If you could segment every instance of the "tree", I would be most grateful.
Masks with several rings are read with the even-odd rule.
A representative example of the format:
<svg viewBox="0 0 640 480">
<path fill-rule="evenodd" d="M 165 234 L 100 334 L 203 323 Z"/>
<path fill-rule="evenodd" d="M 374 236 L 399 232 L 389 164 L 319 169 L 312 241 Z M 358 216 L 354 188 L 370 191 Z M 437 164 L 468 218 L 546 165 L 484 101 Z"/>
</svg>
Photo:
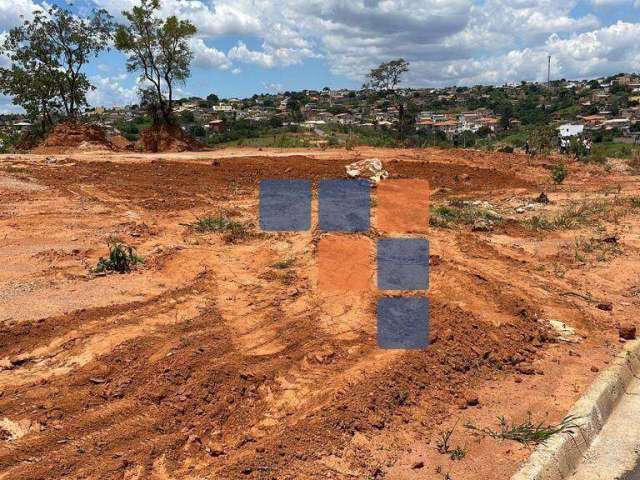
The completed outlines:
<svg viewBox="0 0 640 480">
<path fill-rule="evenodd" d="M 140 100 L 140 107 L 145 110 L 147 114 L 151 119 L 153 125 L 158 125 L 161 120 L 161 116 L 160 107 L 156 93 L 154 89 L 150 87 L 145 88 L 141 88 L 139 92 Z"/>
<path fill-rule="evenodd" d="M 0 69 L 0 90 L 3 94 L 12 96 L 12 102 L 23 107 L 27 113 L 28 117 L 34 122 L 39 119 L 44 127 L 51 126 L 53 122 L 52 117 L 61 106 L 58 95 L 58 84 L 56 77 L 48 75 L 44 67 L 33 64 L 31 68 L 27 68 L 23 65 L 19 66 L 14 64 L 10 69 Z"/>
<path fill-rule="evenodd" d="M 394 90 L 401 81 L 401 76 L 409 70 L 409 63 L 400 58 L 389 62 L 380 64 L 377 68 L 371 69 L 367 77 L 368 81 L 363 86 L 364 89 L 370 89 L 380 91 L 387 91 Z"/>
<path fill-rule="evenodd" d="M 84 66 L 106 48 L 112 37 L 113 28 L 112 17 L 104 10 L 95 10 L 86 17 L 78 16 L 65 9 L 54 6 L 46 10 L 34 10 L 32 20 L 25 20 L 22 25 L 11 29 L 0 50 L 11 60 L 11 68 L 0 68 L 0 87 L 5 94 L 13 96 L 13 102 L 24 107 L 30 116 L 35 117 L 40 116 L 50 123 L 52 111 L 62 110 L 70 120 L 75 120 L 80 108 L 87 105 L 86 96 L 87 92 L 94 89 L 83 70 Z"/>
<path fill-rule="evenodd" d="M 301 110 L 301 105 L 300 101 L 293 97 L 290 97 L 286 104 L 287 111 L 289 112 L 292 121 L 297 122 L 301 121 L 303 117 Z"/>
<path fill-rule="evenodd" d="M 211 105 L 218 105 L 219 103 L 219 97 L 215 94 L 212 93 L 207 96 L 206 99 Z"/>
<path fill-rule="evenodd" d="M 364 89 L 370 89 L 385 94 L 393 92 L 401 80 L 402 75 L 409 71 L 409 63 L 402 58 L 380 64 L 380 65 L 369 72 L 367 76 L 368 81 L 363 86 Z M 405 117 L 405 106 L 403 100 L 394 94 L 392 100 L 394 100 L 398 107 L 398 115 L 400 135 L 404 136 L 407 130 L 408 124 Z"/>
<path fill-rule="evenodd" d="M 174 91 L 176 84 L 185 82 L 190 74 L 190 65 L 193 55 L 187 40 L 196 33 L 196 27 L 189 21 L 179 20 L 174 15 L 163 20 L 157 16 L 160 6 L 159 0 L 141 0 L 140 5 L 133 7 L 131 11 L 124 11 L 123 15 L 128 21 L 128 25 L 119 25 L 116 30 L 115 41 L 116 47 L 128 55 L 127 66 L 128 71 L 139 71 L 141 81 L 147 85 L 141 92 L 141 97 L 152 95 L 156 98 L 152 101 L 147 97 L 147 103 L 157 109 L 158 116 L 153 123 L 173 124 L 173 113 Z"/>
</svg>

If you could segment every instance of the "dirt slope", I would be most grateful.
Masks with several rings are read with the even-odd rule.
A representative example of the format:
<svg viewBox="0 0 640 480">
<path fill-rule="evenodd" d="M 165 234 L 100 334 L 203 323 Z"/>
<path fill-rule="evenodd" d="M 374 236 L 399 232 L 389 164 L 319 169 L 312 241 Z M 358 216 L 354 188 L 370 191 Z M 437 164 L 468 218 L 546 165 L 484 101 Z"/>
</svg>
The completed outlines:
<svg viewBox="0 0 640 480">
<path fill-rule="evenodd" d="M 144 152 L 179 152 L 200 150 L 204 147 L 192 137 L 186 133 L 178 125 L 160 125 L 162 126 L 149 128 L 142 131 L 140 135 L 140 140 L 136 143 Z"/>
<path fill-rule="evenodd" d="M 104 129 L 97 125 L 81 123 L 61 122 L 56 125 L 49 133 L 45 139 L 36 147 L 31 152 L 38 154 L 56 154 L 74 151 L 92 151 L 96 150 L 117 151 L 122 150 L 119 144 L 110 140 L 107 136 Z"/>
<path fill-rule="evenodd" d="M 537 420 L 556 421 L 618 349 L 617 324 L 635 319 L 640 288 L 639 211 L 612 206 L 606 219 L 569 229 L 534 231 L 522 219 L 552 214 L 585 197 L 614 203 L 638 192 L 637 177 L 571 164 L 568 185 L 549 191 L 547 160 L 433 149 L 425 150 L 334 151 L 256 156 L 185 154 L 176 162 L 172 156 L 74 155 L 49 165 L 33 155 L 0 158 L 0 360 L 0 479 L 159 479 L 316 478 L 463 479 L 508 478 L 530 451 L 517 443 L 474 438 L 463 423 L 495 427 L 498 414 L 521 420 L 529 409 Z M 424 352 L 383 351 L 375 348 L 375 292 L 345 297 L 318 290 L 314 253 L 320 233 L 264 234 L 249 225 L 257 223 L 257 185 L 260 178 L 341 178 L 346 161 L 374 153 L 385 160 L 392 178 L 428 178 L 436 205 L 457 199 L 489 201 L 506 219 L 489 232 L 474 231 L 466 223 L 431 229 L 431 348 Z M 145 260 L 143 267 L 128 275 L 93 276 L 88 270 L 106 252 L 105 239 L 114 234 L 136 247 Z M 196 218 L 223 210 L 247 227 L 251 235 L 230 244 L 219 234 L 199 234 L 190 225 Z M 435 449 L 440 433 L 456 425 L 452 442 L 465 448 L 465 457 L 455 461 Z M 577 248 L 585 241 L 616 233 L 619 251 Z M 547 189 L 553 203 L 517 215 L 515 209 L 537 195 Z M 560 318 L 577 331 L 570 341 L 560 341 L 548 322 Z M 613 303 L 612 312 L 596 308 L 596 299 Z M 285 269 L 274 266 L 286 259 L 294 259 Z"/>
</svg>

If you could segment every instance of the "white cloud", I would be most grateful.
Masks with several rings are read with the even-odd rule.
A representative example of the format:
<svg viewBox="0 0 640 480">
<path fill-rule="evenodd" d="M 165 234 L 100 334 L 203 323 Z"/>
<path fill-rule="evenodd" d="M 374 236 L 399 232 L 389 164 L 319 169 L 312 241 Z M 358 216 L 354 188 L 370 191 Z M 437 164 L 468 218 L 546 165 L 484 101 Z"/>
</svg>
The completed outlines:
<svg viewBox="0 0 640 480">
<path fill-rule="evenodd" d="M 592 5 L 596 7 L 607 7 L 614 6 L 629 5 L 634 2 L 631 1 L 633 0 L 591 0 Z M 636 6 L 638 5 L 638 2 L 635 2 Z"/>
<path fill-rule="evenodd" d="M 270 93 L 274 93 L 275 94 L 283 92 L 284 89 L 282 84 L 278 83 L 267 83 L 263 82 L 262 84 L 264 90 Z"/>
<path fill-rule="evenodd" d="M 43 7 L 48 8 L 47 4 L 43 2 L 42 6 L 30 0 L 0 0 L 0 30 L 7 30 L 19 24 L 24 19 L 28 19 L 32 18 L 33 11 L 42 9 Z"/>
<path fill-rule="evenodd" d="M 128 75 L 124 74 L 120 74 L 112 76 L 95 75 L 90 77 L 90 81 L 97 89 L 87 93 L 87 99 L 90 105 L 110 107 L 120 105 L 137 103 L 138 99 L 138 86 L 136 85 L 129 87 L 122 85 L 128 79 Z"/>
<path fill-rule="evenodd" d="M 237 45 L 231 48 L 228 53 L 228 58 L 242 63 L 246 63 L 255 64 L 264 68 L 284 67 L 301 63 L 304 58 L 316 56 L 309 48 L 275 48 L 267 43 L 263 44 L 262 51 L 258 51 L 250 50 L 244 42 L 239 41 Z"/>
<path fill-rule="evenodd" d="M 217 68 L 223 70 L 228 70 L 231 66 L 231 62 L 224 53 L 216 49 L 205 44 L 204 40 L 201 38 L 195 38 L 191 40 L 191 46 L 194 56 L 194 66 L 201 68 Z"/>
<path fill-rule="evenodd" d="M 191 20 L 198 28 L 198 35 L 190 42 L 194 52 L 193 69 L 219 69 L 235 75 L 240 74 L 242 65 L 253 65 L 267 69 L 278 69 L 302 64 L 310 58 L 322 58 L 332 73 L 360 81 L 371 67 L 393 58 L 403 57 L 412 63 L 406 84 L 425 85 L 492 83 L 546 78 L 546 55 L 553 55 L 553 76 L 571 78 L 639 70 L 640 23 L 621 22 L 610 24 L 599 18 L 599 8 L 617 7 L 621 13 L 628 6 L 640 7 L 640 0 L 289 0 L 161 0 L 162 15 L 172 14 Z M 29 16 L 37 0 L 0 0 L 0 32 L 18 23 L 21 15 Z M 135 89 L 128 89 L 124 80 L 106 76 L 112 72 L 98 65 L 99 78 L 117 82 L 113 86 L 98 81 L 98 90 L 91 98 L 101 102 L 108 101 L 110 95 L 128 98 Z M 121 20 L 120 12 L 131 7 L 138 0 L 82 0 L 87 4 L 104 7 Z M 575 15 L 576 7 L 583 1 L 590 1 L 595 14 Z M 224 52 L 220 47 L 221 42 L 227 44 L 235 45 Z"/>
</svg>

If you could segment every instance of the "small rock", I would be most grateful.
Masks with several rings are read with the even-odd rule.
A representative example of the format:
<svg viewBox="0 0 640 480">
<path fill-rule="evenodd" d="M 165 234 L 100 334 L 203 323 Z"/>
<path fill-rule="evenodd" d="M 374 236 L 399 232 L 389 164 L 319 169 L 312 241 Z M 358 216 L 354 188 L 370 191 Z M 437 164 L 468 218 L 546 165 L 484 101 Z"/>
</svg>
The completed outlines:
<svg viewBox="0 0 640 480">
<path fill-rule="evenodd" d="M 606 243 L 617 244 L 619 240 L 619 236 L 617 235 L 613 235 L 611 236 L 605 237 L 600 240 L 601 242 Z"/>
<path fill-rule="evenodd" d="M 476 219 L 478 220 L 475 220 L 472 226 L 472 231 L 481 232 L 489 232 L 493 230 L 493 226 L 488 222 L 486 220 L 480 219 Z"/>
<path fill-rule="evenodd" d="M 591 370 L 591 372 L 595 373 L 599 372 L 599 368 L 595 366 L 592 366 L 590 370 Z"/>
<path fill-rule="evenodd" d="M 621 324 L 618 329 L 619 334 L 620 338 L 627 340 L 634 340 L 636 337 L 636 328 L 634 325 L 628 324 Z"/>
<path fill-rule="evenodd" d="M 532 375 L 536 373 L 536 371 L 532 365 L 524 363 L 517 365 L 516 370 L 520 373 L 526 375 Z"/>
<path fill-rule="evenodd" d="M 208 454 L 214 457 L 218 457 L 224 455 L 225 453 L 224 447 L 221 443 L 215 442 L 209 442 L 207 446 L 207 450 L 206 450 Z"/>
<path fill-rule="evenodd" d="M 293 287 L 287 290 L 287 295 L 290 297 L 296 296 L 299 294 L 299 290 L 295 287 Z"/>
<path fill-rule="evenodd" d="M 436 266 L 441 264 L 442 262 L 442 257 L 438 255 L 429 255 L 429 265 L 432 266 Z"/>
<path fill-rule="evenodd" d="M 519 207 L 515 209 L 516 213 L 521 214 L 525 212 L 525 208 L 523 207 Z"/>
<path fill-rule="evenodd" d="M 523 380 L 522 377 L 516 376 L 514 379 L 515 383 L 522 383 Z"/>
<path fill-rule="evenodd" d="M 477 396 L 471 396 L 466 399 L 466 405 L 469 406 L 474 407 L 472 406 L 477 406 L 480 404 L 479 400 Z"/>
<path fill-rule="evenodd" d="M 544 204 L 548 204 L 549 203 L 549 199 L 545 192 L 542 192 L 535 200 L 535 202 Z"/>
<path fill-rule="evenodd" d="M 424 467 L 424 462 L 422 461 L 417 461 L 413 463 L 412 468 L 413 469 L 420 469 Z"/>
<path fill-rule="evenodd" d="M 597 308 L 604 311 L 612 311 L 613 309 L 613 304 L 611 303 L 600 303 L 596 305 Z"/>
</svg>

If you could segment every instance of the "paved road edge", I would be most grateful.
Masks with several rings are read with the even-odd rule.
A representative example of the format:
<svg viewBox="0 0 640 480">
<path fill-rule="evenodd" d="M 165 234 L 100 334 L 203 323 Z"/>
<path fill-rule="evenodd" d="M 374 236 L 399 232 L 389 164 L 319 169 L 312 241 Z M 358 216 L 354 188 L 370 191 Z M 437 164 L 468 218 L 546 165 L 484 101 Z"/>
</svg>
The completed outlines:
<svg viewBox="0 0 640 480">
<path fill-rule="evenodd" d="M 579 417 L 580 429 L 572 435 L 564 434 L 554 436 L 545 444 L 537 447 L 523 466 L 510 480 L 563 480 L 572 474 L 594 439 L 598 434 L 614 409 L 634 376 L 640 374 L 640 340 L 635 340 L 627 343 L 623 349 L 615 358 L 613 365 L 599 375 L 589 389 L 573 406 L 567 414 Z"/>
</svg>

